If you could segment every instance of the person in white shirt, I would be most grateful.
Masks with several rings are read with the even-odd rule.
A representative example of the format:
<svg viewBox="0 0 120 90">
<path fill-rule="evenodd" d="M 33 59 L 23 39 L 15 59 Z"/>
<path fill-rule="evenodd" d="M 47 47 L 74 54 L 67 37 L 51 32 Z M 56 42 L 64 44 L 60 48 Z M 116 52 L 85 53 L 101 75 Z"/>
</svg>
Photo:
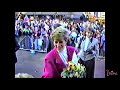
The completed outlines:
<svg viewBox="0 0 120 90">
<path fill-rule="evenodd" d="M 41 50 L 42 48 L 43 40 L 42 42 L 42 37 L 40 36 L 38 36 L 38 49 Z"/>
<path fill-rule="evenodd" d="M 64 69 L 67 65 L 68 61 L 72 61 L 72 58 L 74 51 L 77 55 L 77 51 L 74 47 L 70 46 L 67 46 L 68 36 L 68 34 L 66 30 L 61 30 L 63 29 L 59 27 L 57 28 L 52 32 L 51 37 L 53 39 L 54 47 L 50 52 L 49 51 L 45 57 L 45 62 L 44 69 L 43 73 L 42 78 L 61 78 L 61 72 L 63 71 L 63 67 Z"/>
</svg>

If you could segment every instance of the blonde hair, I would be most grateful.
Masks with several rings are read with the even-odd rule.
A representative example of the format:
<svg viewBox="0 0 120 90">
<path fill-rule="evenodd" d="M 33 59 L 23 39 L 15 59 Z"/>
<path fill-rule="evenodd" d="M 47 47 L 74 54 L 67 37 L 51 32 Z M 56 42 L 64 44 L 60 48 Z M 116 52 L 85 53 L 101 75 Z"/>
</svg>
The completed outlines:
<svg viewBox="0 0 120 90">
<path fill-rule="evenodd" d="M 64 39 L 67 43 L 68 39 L 68 32 L 64 29 L 60 27 L 57 27 L 56 29 L 52 31 L 51 36 L 51 37 L 53 40 L 57 40 Z"/>
</svg>

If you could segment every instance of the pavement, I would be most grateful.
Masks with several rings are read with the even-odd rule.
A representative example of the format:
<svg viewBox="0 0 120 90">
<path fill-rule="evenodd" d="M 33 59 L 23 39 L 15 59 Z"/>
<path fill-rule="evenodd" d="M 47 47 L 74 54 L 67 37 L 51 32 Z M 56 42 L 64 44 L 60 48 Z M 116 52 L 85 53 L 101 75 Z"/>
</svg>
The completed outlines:
<svg viewBox="0 0 120 90">
<path fill-rule="evenodd" d="M 97 60 L 95 60 L 95 69 L 94 78 L 105 78 L 105 58 L 101 58 Z"/>
<path fill-rule="evenodd" d="M 18 50 L 16 53 L 16 54 L 18 61 L 15 65 L 15 74 L 20 73 L 27 73 L 32 75 L 36 78 L 40 78 L 42 74 L 43 66 L 44 62 L 42 61 L 45 59 L 43 59 L 45 55 L 45 53 L 37 53 L 34 55 L 31 54 L 30 51 Z"/>
<path fill-rule="evenodd" d="M 47 53 L 41 53 L 37 52 L 37 53 L 33 55 L 29 52 L 31 51 L 22 50 L 18 50 L 16 53 L 16 54 L 18 61 L 15 65 L 15 74 L 20 73 L 27 73 L 32 75 L 36 78 L 41 78 L 43 69 L 44 62 L 44 58 L 46 54 Z M 95 73 L 94 78 L 105 78 L 105 59 L 103 58 L 98 59 L 100 60 L 95 60 Z"/>
</svg>

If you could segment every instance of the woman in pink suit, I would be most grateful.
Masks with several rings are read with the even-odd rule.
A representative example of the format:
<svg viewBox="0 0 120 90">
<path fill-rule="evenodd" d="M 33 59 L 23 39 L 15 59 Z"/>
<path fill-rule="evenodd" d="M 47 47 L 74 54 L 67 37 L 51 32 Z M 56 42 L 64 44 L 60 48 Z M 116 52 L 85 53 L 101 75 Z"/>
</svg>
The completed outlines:
<svg viewBox="0 0 120 90">
<path fill-rule="evenodd" d="M 61 78 L 61 73 L 63 70 L 63 68 L 65 68 L 67 64 L 67 62 L 72 60 L 73 53 L 75 50 L 76 54 L 78 52 L 75 48 L 71 46 L 67 46 L 66 44 L 68 39 L 69 38 L 68 33 L 67 31 L 62 29 L 62 28 L 59 27 L 57 28 L 52 32 L 51 37 L 52 38 L 54 43 L 54 47 L 45 57 L 45 63 L 43 73 L 42 78 Z"/>
</svg>

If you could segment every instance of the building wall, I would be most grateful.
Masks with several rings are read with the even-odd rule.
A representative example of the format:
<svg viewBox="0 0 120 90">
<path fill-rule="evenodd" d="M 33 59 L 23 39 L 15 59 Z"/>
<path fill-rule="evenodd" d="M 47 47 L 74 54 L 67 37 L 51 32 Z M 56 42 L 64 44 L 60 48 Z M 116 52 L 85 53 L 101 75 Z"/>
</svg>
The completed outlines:
<svg viewBox="0 0 120 90">
<path fill-rule="evenodd" d="M 27 15 L 31 15 L 36 14 L 36 15 L 41 14 L 49 15 L 53 15 L 57 13 L 55 12 L 26 12 Z M 70 14 L 70 12 L 57 12 L 58 15 L 65 15 Z"/>
<path fill-rule="evenodd" d="M 98 12 L 98 17 L 99 17 L 102 18 L 100 17 L 105 18 L 105 12 Z"/>
<path fill-rule="evenodd" d="M 84 13 L 82 12 L 23 12 L 24 14 L 29 15 L 56 15 L 54 14 L 61 15 L 65 15 L 65 17 L 79 18 L 80 18 L 80 16 Z"/>
<path fill-rule="evenodd" d="M 57 13 L 57 14 L 64 15 L 72 15 L 70 14 L 76 15 L 80 15 L 84 12 L 57 12 Z M 56 13 L 56 12 L 24 12 L 25 13 L 29 15 L 32 14 L 47 14 L 50 15 L 48 14 L 52 15 Z"/>
</svg>

